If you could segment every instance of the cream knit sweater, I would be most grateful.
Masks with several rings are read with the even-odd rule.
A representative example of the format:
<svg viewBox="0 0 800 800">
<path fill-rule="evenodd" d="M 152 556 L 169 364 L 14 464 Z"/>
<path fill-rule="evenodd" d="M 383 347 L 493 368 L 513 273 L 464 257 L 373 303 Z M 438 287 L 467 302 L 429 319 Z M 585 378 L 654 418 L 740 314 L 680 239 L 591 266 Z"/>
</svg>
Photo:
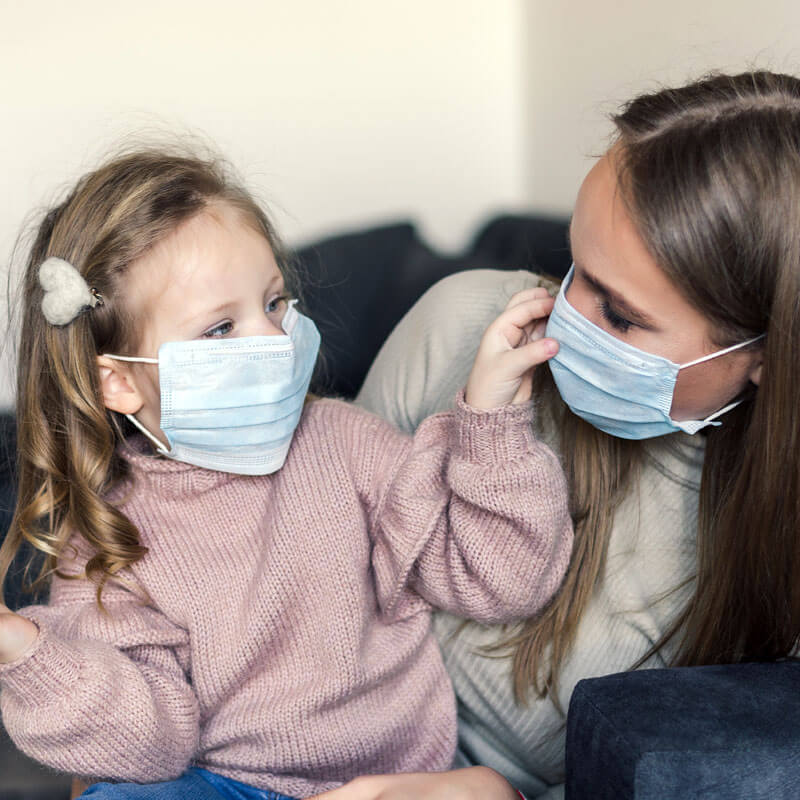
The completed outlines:
<svg viewBox="0 0 800 800">
<path fill-rule="evenodd" d="M 696 565 L 695 536 L 699 484 L 704 450 L 704 437 L 677 433 L 645 442 L 645 463 L 640 479 L 616 513 L 605 573 L 579 627 L 574 648 L 562 670 L 559 699 L 565 710 L 578 679 L 627 670 L 659 639 L 691 590 L 691 581 L 678 592 L 668 593 L 692 577 Z M 537 275 L 522 271 L 475 270 L 450 276 L 430 289 L 395 329 L 375 361 L 357 401 L 407 431 L 413 431 L 425 416 L 449 407 L 454 393 L 466 378 L 485 326 L 502 311 L 512 293 L 543 283 Z M 513 699 L 509 660 L 486 656 L 479 648 L 495 643 L 502 634 L 499 627 L 469 626 L 458 634 L 459 620 L 447 615 L 437 615 L 434 624 L 459 701 L 459 763 L 483 763 L 500 771 L 529 797 L 563 797 L 564 763 L 564 719 L 552 701 L 531 696 L 527 707 L 519 707 Z M 657 656 L 645 666 L 662 666 L 665 662 Z M 556 449 L 553 431 L 544 437 Z"/>
<path fill-rule="evenodd" d="M 89 581 L 54 579 L 49 606 L 29 606 L 23 613 L 41 627 L 34 649 L 17 661 L 0 666 L 3 721 L 18 747 L 41 762 L 80 775 L 144 782 L 171 779 L 193 763 L 235 779 L 293 796 L 308 797 L 363 773 L 445 769 L 452 763 L 456 739 L 455 702 L 431 627 L 431 606 L 489 622 L 530 615 L 555 592 L 568 562 L 572 537 L 563 476 L 553 452 L 532 437 L 530 404 L 480 413 L 459 402 L 455 411 L 433 417 L 420 426 L 413 440 L 367 412 L 337 401 L 315 401 L 307 407 L 282 470 L 257 478 L 211 471 L 147 454 L 143 442 L 124 450 L 134 481 L 112 496 L 138 528 L 149 552 L 128 571 L 153 598 L 148 607 L 118 583 L 103 592 L 109 615 L 98 611 Z M 80 545 L 76 558 L 61 568 L 78 573 L 88 554 Z"/>
</svg>

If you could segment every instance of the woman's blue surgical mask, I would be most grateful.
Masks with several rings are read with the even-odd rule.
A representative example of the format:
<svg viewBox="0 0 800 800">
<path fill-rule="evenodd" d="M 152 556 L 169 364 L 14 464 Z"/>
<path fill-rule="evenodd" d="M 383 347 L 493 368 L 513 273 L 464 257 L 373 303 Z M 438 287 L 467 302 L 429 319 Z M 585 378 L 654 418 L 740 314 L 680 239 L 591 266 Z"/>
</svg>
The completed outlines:
<svg viewBox="0 0 800 800">
<path fill-rule="evenodd" d="M 320 335 L 312 320 L 296 311 L 292 300 L 281 323 L 286 335 L 257 336 L 217 340 L 204 339 L 163 343 L 156 359 L 107 355 L 118 360 L 158 364 L 161 407 L 160 426 L 170 445 L 169 450 L 132 415 L 126 415 L 154 444 L 159 452 L 168 457 L 213 470 L 251 475 L 263 475 L 277 471 L 283 464 L 301 415 L 320 345 Z"/>
<path fill-rule="evenodd" d="M 724 355 L 760 339 L 762 335 L 684 364 L 677 364 L 663 357 L 645 352 L 616 338 L 588 320 L 568 303 L 565 294 L 574 274 L 574 264 L 563 282 L 547 324 L 545 336 L 558 340 L 559 352 L 548 362 L 561 397 L 574 413 L 608 434 L 624 439 L 645 439 L 681 430 L 692 434 L 709 425 L 721 425 L 715 419 L 737 405 L 739 401 L 730 404 L 702 420 L 675 421 L 670 416 L 676 380 L 680 370 Z"/>
</svg>

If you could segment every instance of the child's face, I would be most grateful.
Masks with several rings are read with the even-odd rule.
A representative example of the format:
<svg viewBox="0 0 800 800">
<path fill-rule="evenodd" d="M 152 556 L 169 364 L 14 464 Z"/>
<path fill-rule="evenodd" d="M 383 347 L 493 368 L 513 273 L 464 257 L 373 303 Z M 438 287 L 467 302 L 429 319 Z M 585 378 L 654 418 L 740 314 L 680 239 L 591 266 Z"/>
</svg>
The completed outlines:
<svg viewBox="0 0 800 800">
<path fill-rule="evenodd" d="M 139 324 L 137 355 L 155 358 L 162 343 L 173 341 L 284 334 L 281 324 L 287 305 L 284 282 L 268 240 L 243 218 L 242 212 L 221 202 L 205 210 L 181 226 L 131 267 L 126 284 L 128 306 Z M 130 382 L 140 395 L 142 404 L 136 415 L 138 419 L 166 445 L 167 441 L 160 428 L 160 396 L 157 365 L 131 364 Z"/>
</svg>

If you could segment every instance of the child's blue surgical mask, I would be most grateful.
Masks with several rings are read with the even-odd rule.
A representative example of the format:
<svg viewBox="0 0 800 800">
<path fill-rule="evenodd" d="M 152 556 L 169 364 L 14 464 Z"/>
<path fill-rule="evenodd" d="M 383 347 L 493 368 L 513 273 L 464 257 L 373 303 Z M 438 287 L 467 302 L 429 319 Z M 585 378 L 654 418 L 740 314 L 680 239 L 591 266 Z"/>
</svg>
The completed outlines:
<svg viewBox="0 0 800 800">
<path fill-rule="evenodd" d="M 204 339 L 163 343 L 156 359 L 107 355 L 114 359 L 158 364 L 161 407 L 160 426 L 170 445 L 169 450 L 132 415 L 126 415 L 155 445 L 158 451 L 167 457 L 214 470 L 251 475 L 263 475 L 277 471 L 283 464 L 301 415 L 320 345 L 320 335 L 312 320 L 296 311 L 292 300 L 281 323 L 286 335 L 257 336 L 217 340 Z"/>
<path fill-rule="evenodd" d="M 559 352 L 548 362 L 561 397 L 574 413 L 608 434 L 624 439 L 645 439 L 681 430 L 692 434 L 709 425 L 721 425 L 715 419 L 739 404 L 735 401 L 702 420 L 675 421 L 670 416 L 676 379 L 680 370 L 732 352 L 762 338 L 763 334 L 733 346 L 680 365 L 660 356 L 645 352 L 616 338 L 588 320 L 568 303 L 565 293 L 573 277 L 574 264 L 563 282 L 547 324 L 545 336 L 558 340 Z"/>
</svg>

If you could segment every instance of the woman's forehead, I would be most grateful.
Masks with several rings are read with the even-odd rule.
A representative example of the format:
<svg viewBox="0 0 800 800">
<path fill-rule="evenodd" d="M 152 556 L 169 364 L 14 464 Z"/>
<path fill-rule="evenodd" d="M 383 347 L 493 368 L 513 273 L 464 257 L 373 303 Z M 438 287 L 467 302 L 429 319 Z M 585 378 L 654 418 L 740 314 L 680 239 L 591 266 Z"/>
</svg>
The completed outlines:
<svg viewBox="0 0 800 800">
<path fill-rule="evenodd" d="M 669 320 L 682 320 L 698 327 L 705 326 L 705 319 L 693 307 L 667 275 L 658 265 L 635 226 L 617 179 L 617 170 L 611 153 L 596 162 L 581 185 L 570 227 L 570 241 L 573 258 L 577 266 L 622 297 L 632 306 L 641 310 L 656 321 L 657 327 L 668 327 Z"/>
</svg>

